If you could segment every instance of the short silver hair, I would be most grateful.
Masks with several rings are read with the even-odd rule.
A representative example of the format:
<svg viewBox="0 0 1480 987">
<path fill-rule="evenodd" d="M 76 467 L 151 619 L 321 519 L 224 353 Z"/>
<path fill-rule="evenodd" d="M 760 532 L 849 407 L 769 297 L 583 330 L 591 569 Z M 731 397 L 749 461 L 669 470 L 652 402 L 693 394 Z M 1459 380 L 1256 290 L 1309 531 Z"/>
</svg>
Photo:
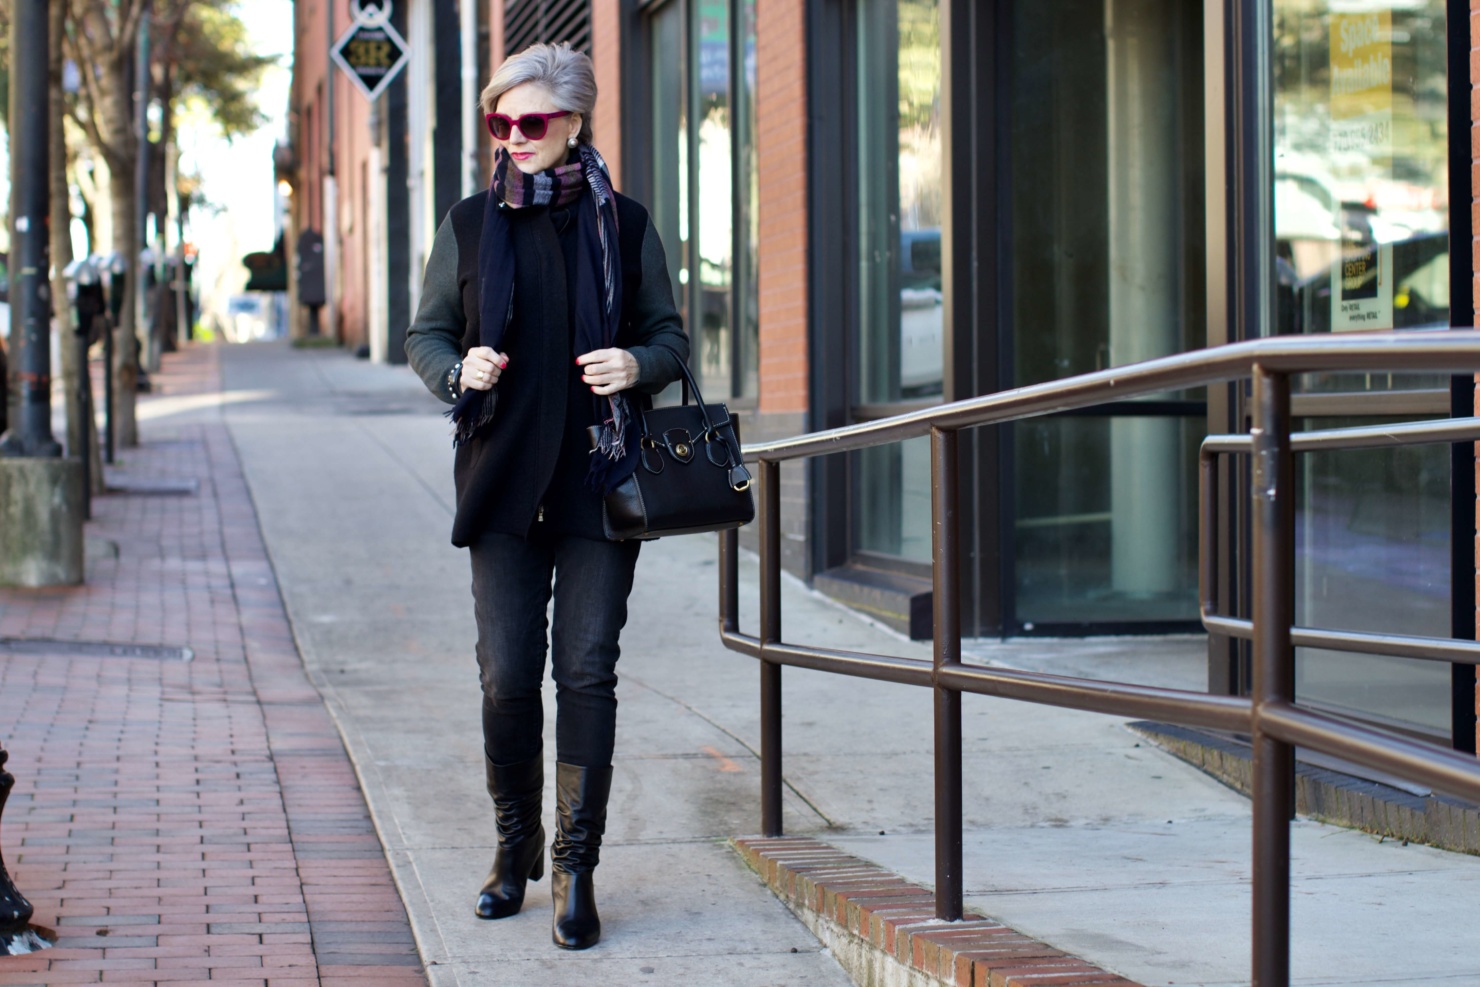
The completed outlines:
<svg viewBox="0 0 1480 987">
<path fill-rule="evenodd" d="M 595 107 L 597 91 L 592 60 L 584 53 L 576 50 L 567 42 L 556 43 L 534 43 L 516 54 L 508 57 L 497 69 L 479 97 L 484 114 L 495 112 L 500 97 L 506 92 L 520 85 L 533 82 L 549 91 L 557 109 L 580 114 L 582 119 L 578 139 L 588 144 L 592 139 L 591 118 Z"/>
</svg>

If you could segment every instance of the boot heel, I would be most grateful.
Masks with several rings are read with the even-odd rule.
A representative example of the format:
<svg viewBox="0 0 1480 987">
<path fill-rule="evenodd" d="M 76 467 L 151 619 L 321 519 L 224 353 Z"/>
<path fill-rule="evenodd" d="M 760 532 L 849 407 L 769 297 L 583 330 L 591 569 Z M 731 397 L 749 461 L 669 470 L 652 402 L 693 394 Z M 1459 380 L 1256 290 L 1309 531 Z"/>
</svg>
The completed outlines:
<svg viewBox="0 0 1480 987">
<path fill-rule="evenodd" d="M 530 870 L 528 877 L 528 881 L 538 882 L 544 876 L 545 868 L 545 852 L 542 846 L 540 853 L 535 858 Z"/>
</svg>

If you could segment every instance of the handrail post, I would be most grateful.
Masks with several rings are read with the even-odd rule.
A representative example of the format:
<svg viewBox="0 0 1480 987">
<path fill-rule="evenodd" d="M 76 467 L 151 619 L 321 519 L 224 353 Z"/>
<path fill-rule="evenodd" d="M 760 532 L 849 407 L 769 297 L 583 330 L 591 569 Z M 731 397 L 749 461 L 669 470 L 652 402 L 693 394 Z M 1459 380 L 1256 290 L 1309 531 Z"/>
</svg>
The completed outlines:
<svg viewBox="0 0 1480 987">
<path fill-rule="evenodd" d="M 1261 713 L 1267 706 L 1288 704 L 1294 700 L 1295 664 L 1291 633 L 1294 618 L 1294 474 L 1290 438 L 1290 381 L 1288 375 L 1273 373 L 1256 364 L 1253 371 L 1252 472 L 1253 666 L 1252 703 L 1253 788 L 1252 987 L 1288 987 L 1290 968 L 1290 821 L 1293 814 L 1295 767 L 1293 746 L 1264 734 Z"/>
<path fill-rule="evenodd" d="M 737 632 L 739 628 L 738 553 L 738 529 L 731 528 L 719 532 L 719 624 L 722 632 Z"/>
<path fill-rule="evenodd" d="M 936 671 L 960 663 L 961 627 L 958 536 L 959 513 L 958 432 L 933 426 L 931 433 L 933 662 Z M 937 683 L 934 687 L 934 743 L 936 916 L 951 922 L 963 918 L 962 732 L 960 692 Z"/>
<path fill-rule="evenodd" d="M 773 837 L 782 836 L 782 666 L 766 657 L 766 646 L 781 642 L 780 541 L 780 518 L 779 463 L 762 459 L 758 465 L 760 500 L 758 521 L 760 546 L 760 672 L 761 826 L 763 835 Z"/>
</svg>

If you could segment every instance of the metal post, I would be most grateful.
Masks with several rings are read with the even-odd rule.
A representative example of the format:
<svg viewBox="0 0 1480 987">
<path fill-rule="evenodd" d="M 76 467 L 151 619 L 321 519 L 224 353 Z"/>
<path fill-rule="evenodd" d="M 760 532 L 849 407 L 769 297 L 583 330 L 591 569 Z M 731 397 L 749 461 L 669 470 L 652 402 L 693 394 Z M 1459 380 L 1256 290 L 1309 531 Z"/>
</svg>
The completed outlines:
<svg viewBox="0 0 1480 987">
<path fill-rule="evenodd" d="M 959 664 L 961 631 L 960 564 L 958 545 L 958 432 L 934 427 L 931 432 L 932 477 L 933 653 L 935 671 Z M 937 684 L 934 689 L 936 916 L 942 920 L 957 921 L 963 916 L 962 730 L 960 692 Z"/>
<path fill-rule="evenodd" d="M 1252 901 L 1253 987 L 1288 987 L 1290 964 L 1290 825 L 1294 804 L 1295 759 L 1293 746 L 1264 734 L 1260 715 L 1264 708 L 1292 703 L 1294 696 L 1295 663 L 1291 635 L 1294 613 L 1294 475 L 1290 439 L 1290 378 L 1256 365 L 1253 376 L 1252 534 L 1253 600 L 1253 888 Z"/>
<path fill-rule="evenodd" d="M 720 626 L 722 632 L 738 632 L 739 597 L 737 572 L 738 554 L 738 529 L 734 528 L 719 532 L 719 600 Z"/>
<path fill-rule="evenodd" d="M 0 455 L 46 458 L 60 457 L 63 451 L 51 431 L 49 206 L 50 200 L 48 93 L 48 12 L 46 0 L 14 0 L 11 30 L 11 82 L 10 111 L 12 170 L 11 206 L 12 228 L 11 270 L 12 342 L 20 341 L 20 359 L 16 376 L 19 394 L 17 417 L 0 443 Z"/>
<path fill-rule="evenodd" d="M 110 323 L 103 337 L 104 393 L 105 421 L 104 461 L 111 466 L 115 461 L 115 423 L 114 419 L 115 353 L 115 335 L 112 329 L 120 324 L 129 268 L 129 261 L 116 251 L 108 261 L 109 282 L 108 297 L 110 316 Z"/>
<path fill-rule="evenodd" d="M 83 519 L 91 519 L 91 498 L 92 492 L 91 459 L 92 434 L 95 430 L 92 411 L 88 362 L 89 341 L 86 324 L 79 324 L 76 334 L 77 366 L 77 388 L 78 414 L 81 424 L 80 433 L 81 445 L 78 451 L 81 466 Z"/>
<path fill-rule="evenodd" d="M 26 929 L 33 912 L 33 907 L 13 883 L 0 856 L 0 940 L 22 934 Z M 0 747 L 0 815 L 2 813 L 16 779 L 3 768 L 10 754 Z M 19 0 L 18 6 L 24 5 L 25 0 Z"/>
<path fill-rule="evenodd" d="M 762 460 L 758 466 L 760 493 L 759 519 L 760 551 L 760 594 L 761 686 L 760 705 L 761 727 L 761 828 L 764 836 L 782 836 L 782 667 L 766 659 L 765 647 L 781 641 L 780 546 L 780 526 L 779 463 Z"/>
</svg>

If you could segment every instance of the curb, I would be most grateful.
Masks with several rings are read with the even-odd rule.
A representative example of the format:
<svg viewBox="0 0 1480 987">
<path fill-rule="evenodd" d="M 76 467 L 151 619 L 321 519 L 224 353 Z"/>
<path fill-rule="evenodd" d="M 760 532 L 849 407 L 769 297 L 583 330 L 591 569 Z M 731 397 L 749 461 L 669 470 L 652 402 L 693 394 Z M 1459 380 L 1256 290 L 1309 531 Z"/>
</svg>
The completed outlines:
<svg viewBox="0 0 1480 987">
<path fill-rule="evenodd" d="M 978 914 L 968 912 L 959 923 L 936 919 L 933 891 L 909 883 L 892 872 L 809 837 L 746 837 L 733 838 L 730 843 L 745 862 L 824 944 L 857 984 L 867 987 L 1089 987 L 1136 987 L 1140 985 Z"/>
</svg>

